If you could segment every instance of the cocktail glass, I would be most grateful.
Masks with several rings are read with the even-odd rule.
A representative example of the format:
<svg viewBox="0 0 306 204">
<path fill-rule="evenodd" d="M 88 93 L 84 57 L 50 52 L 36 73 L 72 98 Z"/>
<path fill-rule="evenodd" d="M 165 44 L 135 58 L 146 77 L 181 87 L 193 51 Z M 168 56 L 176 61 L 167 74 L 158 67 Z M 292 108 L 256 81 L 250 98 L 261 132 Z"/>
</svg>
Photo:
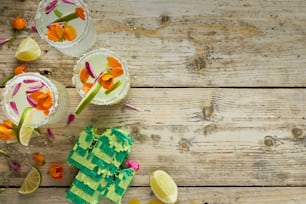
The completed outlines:
<svg viewBox="0 0 306 204">
<path fill-rule="evenodd" d="M 27 73 L 20 74 L 8 81 L 3 91 L 2 96 L 2 107 L 7 117 L 18 126 L 20 118 L 24 110 L 28 107 L 33 107 L 33 111 L 32 122 L 31 126 L 35 128 L 39 127 L 47 123 L 53 123 L 57 122 L 63 118 L 66 114 L 68 106 L 68 94 L 63 85 L 56 81 L 48 79 L 48 78 L 38 73 L 32 72 L 25 72 Z"/>
<path fill-rule="evenodd" d="M 88 6 L 81 0 L 41 0 L 39 4 L 35 18 L 35 23 L 37 31 L 41 38 L 60 51 L 64 54 L 70 56 L 79 56 L 88 50 L 92 47 L 96 40 L 96 32 L 93 19 L 89 15 Z"/>
<path fill-rule="evenodd" d="M 117 54 L 109 50 L 101 48 L 96 50 L 91 51 L 85 54 L 79 59 L 74 67 L 72 81 L 81 97 L 88 97 L 89 92 L 96 88 L 96 84 L 101 84 L 101 81 L 105 81 L 98 88 L 98 92 L 90 99 L 90 103 L 98 105 L 109 105 L 116 104 L 122 101 L 126 96 L 129 90 L 130 86 L 130 79 L 127 66 L 124 60 L 120 58 Z"/>
</svg>

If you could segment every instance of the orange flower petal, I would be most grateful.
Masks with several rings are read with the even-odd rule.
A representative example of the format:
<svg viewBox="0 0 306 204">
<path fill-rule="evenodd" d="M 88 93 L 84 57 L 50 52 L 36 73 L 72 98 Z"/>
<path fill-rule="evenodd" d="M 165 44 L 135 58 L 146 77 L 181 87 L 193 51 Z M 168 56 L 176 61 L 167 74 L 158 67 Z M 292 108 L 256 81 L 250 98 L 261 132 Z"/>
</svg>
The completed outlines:
<svg viewBox="0 0 306 204">
<path fill-rule="evenodd" d="M 62 166 L 58 165 L 53 165 L 55 166 L 51 166 L 49 169 L 49 174 L 52 178 L 56 179 L 60 179 L 63 178 L 64 168 Z"/>
<path fill-rule="evenodd" d="M 2 124 L 0 124 L 0 133 L 3 134 L 11 134 L 13 132 L 12 128 L 8 128 L 6 125 Z"/>
<path fill-rule="evenodd" d="M 104 89 L 108 90 L 112 88 L 114 86 L 114 82 L 113 77 L 111 74 L 107 73 L 103 74 L 99 79 L 99 81 Z"/>
<path fill-rule="evenodd" d="M 3 120 L 3 125 L 7 127 L 8 128 L 13 129 L 15 125 L 14 124 L 11 120 L 7 119 Z"/>
<path fill-rule="evenodd" d="M 84 83 L 81 89 L 86 93 L 90 90 L 93 85 L 93 83 L 89 83 L 88 82 Z"/>
<path fill-rule="evenodd" d="M 77 32 L 75 28 L 74 27 L 69 25 L 65 25 L 63 31 L 63 36 L 65 40 L 73 41 L 76 37 L 77 36 Z"/>
<path fill-rule="evenodd" d="M 118 66 L 116 67 L 111 67 L 110 69 L 110 73 L 111 75 L 112 73 L 113 77 L 117 77 L 122 75 L 123 74 L 123 70 L 121 66 L 120 67 Z"/>
<path fill-rule="evenodd" d="M 27 23 L 25 19 L 21 17 L 18 17 L 18 16 L 14 18 L 12 22 L 12 24 L 13 28 L 18 30 L 22 30 L 26 27 Z"/>
<path fill-rule="evenodd" d="M 33 158 L 36 164 L 36 165 L 41 166 L 45 164 L 45 159 L 44 155 L 41 155 L 43 154 L 36 152 L 38 153 L 34 153 L 33 156 Z"/>
<path fill-rule="evenodd" d="M 28 96 L 30 97 L 36 102 L 40 101 L 39 100 L 39 97 L 43 94 L 45 94 L 41 91 L 37 91 L 32 93 Z"/>
<path fill-rule="evenodd" d="M 16 66 L 14 70 L 14 74 L 16 75 L 26 72 L 26 66 L 24 65 L 20 65 Z"/>
<path fill-rule="evenodd" d="M 83 68 L 82 69 L 80 73 L 80 77 L 79 75 L 80 79 L 80 81 L 83 83 L 85 83 L 88 79 L 90 75 L 89 74 L 89 73 L 85 67 Z"/>
<path fill-rule="evenodd" d="M 5 141 L 9 140 L 13 140 L 16 139 L 16 134 L 0 134 L 0 140 L 5 140 Z"/>
<path fill-rule="evenodd" d="M 75 13 L 83 20 L 85 20 L 85 15 L 84 8 L 80 7 L 79 7 L 75 9 Z"/>
<path fill-rule="evenodd" d="M 111 56 L 109 56 L 108 58 L 107 56 L 108 64 L 110 67 L 121 67 L 122 66 L 120 62 L 115 58 Z"/>
<path fill-rule="evenodd" d="M 64 31 L 62 26 L 58 23 L 54 23 L 54 24 L 48 26 L 47 36 L 48 38 L 49 39 L 56 42 L 61 41 L 63 39 Z"/>
</svg>

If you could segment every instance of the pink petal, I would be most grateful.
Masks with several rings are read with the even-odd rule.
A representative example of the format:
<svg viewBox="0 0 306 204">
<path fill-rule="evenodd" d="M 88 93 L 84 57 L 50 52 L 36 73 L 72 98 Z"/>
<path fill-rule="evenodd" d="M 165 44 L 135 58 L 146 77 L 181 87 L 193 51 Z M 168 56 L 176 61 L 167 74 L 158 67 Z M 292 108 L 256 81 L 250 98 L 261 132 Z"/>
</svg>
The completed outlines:
<svg viewBox="0 0 306 204">
<path fill-rule="evenodd" d="M 12 161 L 10 161 L 9 164 L 10 170 L 11 168 L 14 172 L 18 172 L 20 170 L 21 166 L 18 162 Z"/>
<path fill-rule="evenodd" d="M 72 0 L 63 0 L 61 1 L 68 4 L 72 4 L 75 5 L 75 2 Z"/>
<path fill-rule="evenodd" d="M 75 115 L 73 114 L 69 114 L 67 120 L 67 124 L 66 122 L 67 125 L 71 124 L 74 120 L 75 119 Z"/>
<path fill-rule="evenodd" d="M 52 132 L 50 128 L 47 128 L 47 134 L 51 140 L 55 140 L 55 136 L 53 132 Z"/>
<path fill-rule="evenodd" d="M 9 40 L 10 39 L 0 39 L 0 45 L 7 43 Z"/>
<path fill-rule="evenodd" d="M 134 105 L 127 102 L 126 101 L 123 105 L 123 106 L 132 110 L 140 111 L 141 110 Z"/>
<path fill-rule="evenodd" d="M 48 14 L 55 8 L 58 2 L 58 0 L 54 0 L 48 4 L 45 9 L 45 13 Z"/>
<path fill-rule="evenodd" d="M 136 171 L 137 171 L 141 168 L 140 167 L 139 163 L 138 163 L 133 160 L 130 160 L 125 163 L 125 164 L 128 168 L 132 168 Z"/>
<path fill-rule="evenodd" d="M 29 96 L 26 97 L 26 98 L 28 102 L 31 106 L 35 108 L 37 106 L 37 102 L 34 100 Z"/>
<path fill-rule="evenodd" d="M 25 79 L 27 80 L 23 80 L 23 82 L 29 84 L 27 83 L 32 83 L 37 82 L 37 80 L 31 79 Z"/>
<path fill-rule="evenodd" d="M 32 25 L 31 28 L 34 32 L 37 32 L 37 29 L 36 25 Z"/>
<path fill-rule="evenodd" d="M 88 61 L 86 61 L 85 64 L 85 66 L 87 70 L 91 77 L 95 79 L 96 77 L 96 76 L 93 69 L 91 67 Z"/>
<path fill-rule="evenodd" d="M 22 84 L 23 83 L 18 83 L 15 87 L 13 92 L 12 95 L 13 96 L 15 96 L 19 90 Z"/>
<path fill-rule="evenodd" d="M 13 100 L 12 102 L 11 100 L 10 105 L 14 112 L 18 115 L 19 113 L 15 102 Z"/>
</svg>

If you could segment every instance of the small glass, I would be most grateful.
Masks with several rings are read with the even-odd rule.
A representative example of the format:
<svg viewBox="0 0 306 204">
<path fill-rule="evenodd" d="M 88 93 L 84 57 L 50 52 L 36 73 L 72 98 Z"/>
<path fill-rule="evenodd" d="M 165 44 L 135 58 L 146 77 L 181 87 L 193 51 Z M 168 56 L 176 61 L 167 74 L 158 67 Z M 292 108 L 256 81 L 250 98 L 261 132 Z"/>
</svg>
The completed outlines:
<svg viewBox="0 0 306 204">
<path fill-rule="evenodd" d="M 81 0 L 41 0 L 39 4 L 35 18 L 35 23 L 37 31 L 41 38 L 57 49 L 61 52 L 66 55 L 75 57 L 80 55 L 88 50 L 92 47 L 96 40 L 96 32 L 93 19 L 89 16 L 89 12 L 86 4 Z"/>
<path fill-rule="evenodd" d="M 33 121 L 32 127 L 36 128 L 41 126 L 47 123 L 53 123 L 57 122 L 63 118 L 66 114 L 68 107 L 68 95 L 66 90 L 64 86 L 57 81 L 51 80 L 38 73 L 31 72 L 27 72 L 22 74 L 17 75 L 9 81 L 7 83 L 2 94 L 2 107 L 7 117 L 18 126 L 22 114 L 24 109 L 28 107 L 33 107 L 33 114 L 32 123 Z"/>
<path fill-rule="evenodd" d="M 91 85 L 96 82 L 101 77 L 106 73 L 110 73 L 114 67 L 110 66 L 108 59 L 111 58 L 118 62 L 122 68 L 122 73 L 120 76 L 114 77 L 113 82 L 114 85 L 112 89 L 108 90 L 102 86 L 99 91 L 91 101 L 92 104 L 101 105 L 111 105 L 116 104 L 122 101 L 126 96 L 129 90 L 130 86 L 130 79 L 127 66 L 124 60 L 120 58 L 117 54 L 109 50 L 101 48 L 96 50 L 91 51 L 85 54 L 79 59 L 74 67 L 72 81 L 81 97 L 84 97 L 88 91 L 86 91 L 85 85 Z M 88 63 L 92 71 L 93 76 L 89 76 L 87 80 L 81 79 L 82 71 L 86 71 L 86 63 Z M 121 84 L 117 87 L 116 84 Z"/>
</svg>

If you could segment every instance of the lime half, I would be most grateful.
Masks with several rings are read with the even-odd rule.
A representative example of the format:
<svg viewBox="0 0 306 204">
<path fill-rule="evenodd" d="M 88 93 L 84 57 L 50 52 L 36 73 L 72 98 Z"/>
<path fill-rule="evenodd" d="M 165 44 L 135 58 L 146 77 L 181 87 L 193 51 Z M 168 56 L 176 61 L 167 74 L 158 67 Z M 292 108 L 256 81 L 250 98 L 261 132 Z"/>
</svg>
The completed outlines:
<svg viewBox="0 0 306 204">
<path fill-rule="evenodd" d="M 177 186 L 173 179 L 171 178 L 169 174 L 162 170 L 157 170 L 153 172 L 152 172 L 150 176 L 150 184 L 151 188 L 154 193 L 156 197 L 164 203 L 168 204 L 172 204 L 176 203 L 178 195 L 178 191 Z"/>
<path fill-rule="evenodd" d="M 37 190 L 41 182 L 41 176 L 40 172 L 36 167 L 32 167 L 32 168 L 29 173 L 28 173 L 21 186 L 19 190 L 17 191 L 21 194 L 28 194 L 32 193 Z"/>
<path fill-rule="evenodd" d="M 93 86 L 83 98 L 80 102 L 75 110 L 75 112 L 77 115 L 81 113 L 81 112 L 93 99 L 98 93 L 99 92 L 101 88 L 101 83 L 100 85 L 99 81 L 96 81 Z"/>
<path fill-rule="evenodd" d="M 34 131 L 34 127 L 32 125 L 33 112 L 33 108 L 32 107 L 29 107 L 25 108 L 21 116 L 17 131 L 17 138 L 20 144 L 25 145 L 23 146 L 28 146 L 30 140 Z"/>
<path fill-rule="evenodd" d="M 28 37 L 24 39 L 18 47 L 16 52 L 15 56 L 18 60 L 25 61 L 33 61 L 39 58 L 41 54 L 41 50 L 39 46 L 36 41 L 31 38 L 32 37 Z"/>
</svg>

